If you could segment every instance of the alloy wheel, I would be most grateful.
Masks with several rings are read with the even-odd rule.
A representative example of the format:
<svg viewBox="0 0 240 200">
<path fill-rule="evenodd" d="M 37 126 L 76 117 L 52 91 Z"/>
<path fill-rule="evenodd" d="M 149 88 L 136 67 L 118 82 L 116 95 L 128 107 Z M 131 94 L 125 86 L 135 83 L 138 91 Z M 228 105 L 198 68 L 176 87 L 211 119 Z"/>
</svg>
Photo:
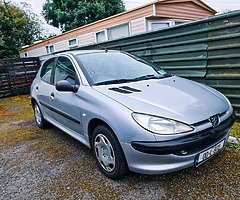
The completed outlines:
<svg viewBox="0 0 240 200">
<path fill-rule="evenodd" d="M 35 105 L 34 112 L 35 110 L 34 115 L 35 113 L 35 117 L 37 124 L 41 125 L 40 124 L 42 123 L 42 119 L 40 110 L 38 106 L 39 105 Z"/>
<path fill-rule="evenodd" d="M 95 138 L 94 145 L 95 153 L 98 160 L 98 161 L 103 168 L 108 172 L 113 172 L 115 168 L 115 156 L 113 148 L 110 142 L 107 138 L 107 137 L 102 134 L 98 134 Z"/>
</svg>

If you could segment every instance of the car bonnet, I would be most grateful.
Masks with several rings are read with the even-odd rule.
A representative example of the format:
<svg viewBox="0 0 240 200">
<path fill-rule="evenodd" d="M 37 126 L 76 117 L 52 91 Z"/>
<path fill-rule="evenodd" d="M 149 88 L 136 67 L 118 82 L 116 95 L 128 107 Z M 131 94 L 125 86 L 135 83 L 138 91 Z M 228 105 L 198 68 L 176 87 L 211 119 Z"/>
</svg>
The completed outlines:
<svg viewBox="0 0 240 200">
<path fill-rule="evenodd" d="M 186 79 L 175 76 L 169 78 L 148 80 L 119 84 L 93 86 L 94 89 L 103 94 L 125 106 L 132 110 L 134 112 L 143 113 L 163 117 L 180 121 L 185 123 L 192 124 L 208 119 L 213 116 L 225 112 L 229 107 L 227 102 L 216 93 L 211 92 L 202 86 Z"/>
</svg>

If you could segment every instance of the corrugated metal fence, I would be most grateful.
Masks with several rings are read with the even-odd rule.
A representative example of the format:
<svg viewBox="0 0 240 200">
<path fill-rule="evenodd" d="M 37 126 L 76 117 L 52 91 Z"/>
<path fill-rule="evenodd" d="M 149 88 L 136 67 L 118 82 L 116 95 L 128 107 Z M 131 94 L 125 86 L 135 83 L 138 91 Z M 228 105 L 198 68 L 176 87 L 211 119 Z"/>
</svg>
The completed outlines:
<svg viewBox="0 0 240 200">
<path fill-rule="evenodd" d="M 39 58 L 31 57 L 33 58 L 6 59 L 2 60 L 0 60 L 0 98 L 15 95 L 21 94 L 25 94 L 29 93 L 29 90 L 31 82 L 33 81 L 40 66 L 40 63 Z"/>
<path fill-rule="evenodd" d="M 141 56 L 157 64 L 166 70 L 174 74 L 200 82 L 209 85 L 224 93 L 229 98 L 240 118 L 240 11 L 236 11 L 229 13 L 216 16 L 203 20 L 166 29 L 112 41 L 80 48 L 81 49 L 113 49 L 125 51 Z"/>
</svg>

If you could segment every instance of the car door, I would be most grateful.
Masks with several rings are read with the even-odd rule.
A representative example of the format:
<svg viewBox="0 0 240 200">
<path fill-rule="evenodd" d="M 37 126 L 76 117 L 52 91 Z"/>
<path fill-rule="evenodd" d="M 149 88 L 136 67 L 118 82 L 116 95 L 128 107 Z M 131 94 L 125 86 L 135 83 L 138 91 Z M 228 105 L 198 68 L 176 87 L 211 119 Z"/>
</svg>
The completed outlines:
<svg viewBox="0 0 240 200">
<path fill-rule="evenodd" d="M 52 94 L 52 105 L 54 109 L 55 110 L 54 115 L 55 120 L 65 127 L 74 131 L 79 134 L 83 134 L 83 129 L 81 121 L 81 107 L 79 98 L 76 93 L 72 92 L 61 91 L 57 91 L 55 87 L 54 90 Z M 54 71 L 53 80 L 55 86 L 59 81 L 63 80 L 67 80 L 70 83 L 74 85 L 79 85 L 80 83 L 74 65 L 68 57 L 60 56 L 57 60 L 56 65 Z"/>
<path fill-rule="evenodd" d="M 48 117 L 53 119 L 53 112 L 51 108 L 51 94 L 55 87 L 53 84 L 52 75 L 55 62 L 55 58 L 53 58 L 48 60 L 43 64 L 40 74 L 41 79 L 35 86 L 33 89 L 35 90 L 39 105 L 44 113 Z"/>
</svg>

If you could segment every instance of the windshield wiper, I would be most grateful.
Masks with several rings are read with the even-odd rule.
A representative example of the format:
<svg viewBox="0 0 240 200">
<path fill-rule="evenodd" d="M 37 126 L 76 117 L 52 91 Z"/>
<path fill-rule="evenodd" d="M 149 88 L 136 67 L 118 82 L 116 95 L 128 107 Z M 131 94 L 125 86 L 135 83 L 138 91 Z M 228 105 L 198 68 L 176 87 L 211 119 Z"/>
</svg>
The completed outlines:
<svg viewBox="0 0 240 200">
<path fill-rule="evenodd" d="M 125 83 L 137 81 L 152 79 L 162 79 L 167 77 L 171 77 L 172 75 L 168 73 L 167 73 L 163 75 L 157 74 L 146 75 L 131 79 L 124 79 L 110 80 L 96 83 L 95 85 L 103 85 L 116 84 Z"/>
<path fill-rule="evenodd" d="M 133 81 L 133 79 L 118 79 L 116 80 L 110 80 L 96 83 L 95 85 L 103 85 L 114 84 L 125 83 Z"/>
<path fill-rule="evenodd" d="M 156 79 L 161 79 L 167 77 L 169 77 L 169 74 L 168 76 L 157 74 L 152 74 L 150 75 L 146 75 L 138 77 L 133 80 L 137 81 L 141 80 Z"/>
</svg>

